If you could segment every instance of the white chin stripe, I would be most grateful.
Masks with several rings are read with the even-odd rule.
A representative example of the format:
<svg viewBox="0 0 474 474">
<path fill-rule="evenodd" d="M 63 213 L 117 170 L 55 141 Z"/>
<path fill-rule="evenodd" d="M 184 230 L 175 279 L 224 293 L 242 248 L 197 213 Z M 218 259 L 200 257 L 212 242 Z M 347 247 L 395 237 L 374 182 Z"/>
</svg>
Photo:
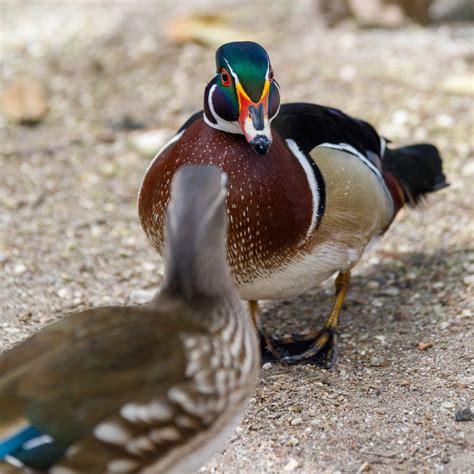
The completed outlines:
<svg viewBox="0 0 474 474">
<path fill-rule="evenodd" d="M 259 130 L 255 129 L 253 122 L 250 117 L 247 117 L 244 122 L 244 128 L 246 137 L 250 141 L 258 135 L 263 135 L 270 140 L 272 139 L 272 136 L 270 128 L 270 123 L 267 117 L 264 120 L 264 126 L 263 130 Z"/>
</svg>

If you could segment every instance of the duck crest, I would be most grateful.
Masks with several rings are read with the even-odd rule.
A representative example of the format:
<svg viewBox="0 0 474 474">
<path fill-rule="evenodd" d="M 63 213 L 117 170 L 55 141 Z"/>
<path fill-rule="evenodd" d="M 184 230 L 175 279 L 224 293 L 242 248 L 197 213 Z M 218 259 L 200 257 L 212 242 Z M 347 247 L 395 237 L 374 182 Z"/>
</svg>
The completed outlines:
<svg viewBox="0 0 474 474">
<path fill-rule="evenodd" d="M 245 283 L 269 273 L 275 268 L 284 266 L 304 245 L 307 232 L 312 225 L 314 201 L 313 194 L 308 182 L 307 172 L 282 139 L 276 133 L 272 147 L 267 154 L 259 156 L 248 144 L 243 136 L 223 132 L 210 127 L 200 118 L 189 125 L 178 139 L 158 155 L 145 176 L 139 196 L 139 213 L 142 224 L 148 236 L 159 252 L 163 252 L 163 233 L 165 210 L 168 203 L 170 182 L 176 170 L 185 163 L 218 165 L 228 176 L 229 186 L 227 201 L 227 211 L 229 215 L 229 229 L 227 245 L 229 262 L 237 283 Z"/>
</svg>

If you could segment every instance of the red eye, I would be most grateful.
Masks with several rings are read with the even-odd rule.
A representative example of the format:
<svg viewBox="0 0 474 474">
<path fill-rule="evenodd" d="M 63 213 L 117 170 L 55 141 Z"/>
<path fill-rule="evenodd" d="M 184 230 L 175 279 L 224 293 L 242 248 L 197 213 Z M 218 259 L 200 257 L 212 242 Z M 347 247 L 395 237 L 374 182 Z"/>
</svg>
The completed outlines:
<svg viewBox="0 0 474 474">
<path fill-rule="evenodd" d="M 224 68 L 223 68 L 220 73 L 222 85 L 223 85 L 226 87 L 230 86 L 231 82 L 230 76 L 226 69 Z"/>
<path fill-rule="evenodd" d="M 274 72 L 272 68 L 270 66 L 269 76 L 269 80 L 272 81 L 274 77 Z"/>
</svg>

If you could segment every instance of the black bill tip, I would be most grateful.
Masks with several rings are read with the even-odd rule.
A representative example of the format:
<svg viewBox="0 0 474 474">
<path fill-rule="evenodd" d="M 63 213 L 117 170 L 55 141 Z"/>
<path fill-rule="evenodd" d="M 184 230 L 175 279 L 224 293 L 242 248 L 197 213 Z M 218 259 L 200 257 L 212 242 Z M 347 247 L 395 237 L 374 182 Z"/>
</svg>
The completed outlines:
<svg viewBox="0 0 474 474">
<path fill-rule="evenodd" d="M 268 151 L 272 143 L 272 140 L 267 137 L 263 135 L 258 135 L 250 141 L 250 145 L 253 147 L 257 154 L 262 155 L 266 154 Z"/>
</svg>

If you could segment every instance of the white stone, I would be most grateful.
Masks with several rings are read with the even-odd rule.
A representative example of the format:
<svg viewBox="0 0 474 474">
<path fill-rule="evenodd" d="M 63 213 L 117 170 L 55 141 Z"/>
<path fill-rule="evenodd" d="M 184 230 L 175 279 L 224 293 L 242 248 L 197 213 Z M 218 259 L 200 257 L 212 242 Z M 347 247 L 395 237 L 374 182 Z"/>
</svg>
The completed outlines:
<svg viewBox="0 0 474 474">
<path fill-rule="evenodd" d="M 288 462 L 284 467 L 283 470 L 286 471 L 294 471 L 300 465 L 298 461 L 296 459 L 292 458 L 290 458 Z"/>
</svg>

